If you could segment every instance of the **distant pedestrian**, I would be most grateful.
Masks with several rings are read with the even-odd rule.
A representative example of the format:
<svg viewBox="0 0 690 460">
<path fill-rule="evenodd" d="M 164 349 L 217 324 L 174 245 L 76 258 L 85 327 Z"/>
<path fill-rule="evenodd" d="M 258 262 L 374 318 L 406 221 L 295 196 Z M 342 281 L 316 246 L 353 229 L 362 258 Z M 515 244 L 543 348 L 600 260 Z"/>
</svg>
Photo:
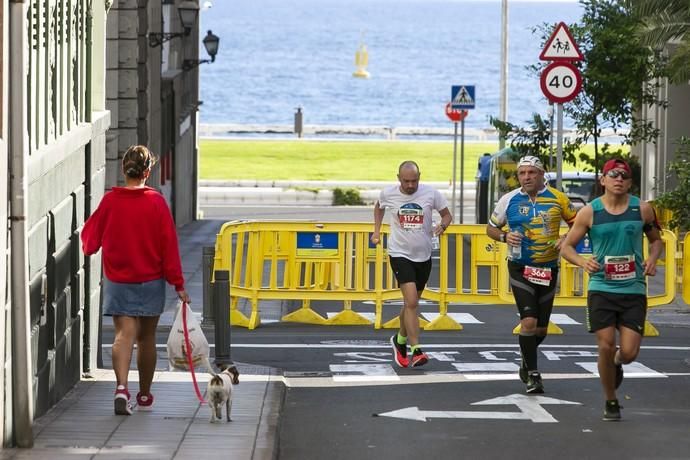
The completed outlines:
<svg viewBox="0 0 690 460">
<path fill-rule="evenodd" d="M 145 185 L 156 157 L 145 147 L 137 145 L 129 148 L 123 156 L 122 165 L 125 182 L 125 187 L 113 187 L 111 191 L 105 194 L 98 207 L 85 224 L 81 235 L 84 254 L 92 255 L 102 248 L 103 270 L 103 314 L 114 318 L 115 334 L 112 350 L 112 362 L 117 381 L 114 402 L 115 415 L 131 415 L 132 409 L 128 387 L 128 376 L 133 350 L 133 344 L 137 343 L 137 366 L 139 373 L 139 392 L 136 397 L 139 410 L 151 409 L 154 399 L 150 391 L 157 358 L 155 334 L 160 315 L 164 310 L 166 281 L 175 287 L 177 294 L 182 301 L 189 302 L 189 297 L 184 287 L 176 230 L 168 205 L 160 193 Z"/>
<path fill-rule="evenodd" d="M 400 315 L 400 329 L 390 340 L 393 350 L 394 360 L 400 367 L 421 366 L 428 362 L 428 358 L 419 345 L 419 325 L 418 310 L 419 300 L 428 280 L 431 270 L 432 236 L 440 236 L 453 221 L 445 198 L 440 192 L 432 187 L 419 184 L 420 172 L 417 164 L 412 161 L 405 161 L 399 167 L 398 178 L 399 184 L 383 189 L 374 209 L 374 231 L 371 237 L 371 242 L 378 245 L 381 240 L 380 231 L 386 209 L 392 210 L 390 233 L 387 243 L 390 265 L 395 275 L 402 293 L 404 303 Z M 440 223 L 434 227 L 432 223 L 434 210 L 438 211 L 441 217 Z M 407 355 L 408 342 L 411 348 L 412 356 L 411 361 Z"/>
<path fill-rule="evenodd" d="M 605 193 L 580 210 L 562 248 L 562 257 L 590 273 L 588 289 L 587 309 L 587 328 L 596 335 L 598 350 L 598 369 L 606 400 L 603 419 L 607 421 L 615 421 L 621 418 L 619 403 L 616 396 L 616 390 L 623 381 L 623 365 L 632 362 L 638 355 L 644 330 L 647 308 L 647 293 L 646 276 L 655 276 L 656 264 L 663 248 L 658 221 L 651 205 L 628 193 L 632 185 L 632 172 L 628 164 L 620 159 L 611 159 L 604 164 L 600 181 Z M 591 257 L 586 258 L 578 254 L 575 247 L 586 234 L 590 237 L 593 252 Z M 644 259 L 643 244 L 643 235 L 647 236 L 649 246 L 648 257 Z M 618 330 L 620 347 L 616 347 L 616 330 Z"/>
<path fill-rule="evenodd" d="M 545 170 L 542 161 L 534 156 L 524 156 L 517 163 L 517 175 L 520 187 L 504 195 L 499 199 L 486 227 L 486 234 L 493 239 L 508 244 L 509 255 L 508 268 L 511 288 L 520 317 L 520 330 L 518 339 L 522 358 L 519 374 L 521 381 L 526 384 L 526 393 L 544 393 L 541 375 L 538 369 L 538 347 L 546 338 L 557 286 L 559 251 L 563 238 L 559 236 L 561 220 L 572 226 L 577 211 L 565 194 L 547 185 L 544 179 Z M 508 232 L 502 229 L 507 226 Z"/>
</svg>

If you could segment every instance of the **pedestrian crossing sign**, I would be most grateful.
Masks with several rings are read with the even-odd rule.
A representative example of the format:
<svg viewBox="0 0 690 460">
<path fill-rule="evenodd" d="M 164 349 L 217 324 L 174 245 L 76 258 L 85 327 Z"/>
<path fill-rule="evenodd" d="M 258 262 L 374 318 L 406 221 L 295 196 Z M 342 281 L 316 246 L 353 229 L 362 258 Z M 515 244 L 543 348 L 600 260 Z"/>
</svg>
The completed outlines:
<svg viewBox="0 0 690 460">
<path fill-rule="evenodd" d="M 451 95 L 451 108 L 453 109 L 460 110 L 475 109 L 475 85 L 459 85 L 457 86 L 452 86 Z"/>
</svg>

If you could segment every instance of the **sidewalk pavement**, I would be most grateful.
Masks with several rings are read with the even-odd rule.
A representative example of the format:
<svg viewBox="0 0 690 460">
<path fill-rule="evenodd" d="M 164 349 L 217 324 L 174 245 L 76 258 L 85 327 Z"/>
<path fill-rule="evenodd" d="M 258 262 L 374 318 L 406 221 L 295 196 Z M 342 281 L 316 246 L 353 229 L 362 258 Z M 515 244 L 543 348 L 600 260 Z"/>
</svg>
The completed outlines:
<svg viewBox="0 0 690 460">
<path fill-rule="evenodd" d="M 82 379 L 71 392 L 47 413 L 34 421 L 34 447 L 30 449 L 0 449 L 0 460 L 13 459 L 106 459 L 110 460 L 231 458 L 235 460 L 261 460 L 277 458 L 278 423 L 284 395 L 282 377 L 275 368 L 235 362 L 240 372 L 240 383 L 233 390 L 232 422 L 209 423 L 210 407 L 199 403 L 195 393 L 190 373 L 181 371 L 171 372 L 161 366 L 165 353 L 159 349 L 159 368 L 156 372 L 152 391 L 155 397 L 153 411 L 143 412 L 135 408 L 132 416 L 117 416 L 113 414 L 114 374 L 111 369 L 96 369 Z M 183 270 L 194 313 L 200 316 L 202 308 L 202 246 L 213 246 L 216 234 L 224 220 L 203 220 L 194 222 L 178 229 Z M 161 318 L 161 330 L 172 324 L 177 298 L 171 287 L 165 314 Z M 132 371 L 129 376 L 132 400 L 138 391 L 138 372 Z M 209 375 L 201 371 L 197 375 L 200 389 L 204 394 Z M 104 329 L 112 328 L 112 323 L 104 317 Z M 214 337 L 207 332 L 210 343 Z"/>
</svg>

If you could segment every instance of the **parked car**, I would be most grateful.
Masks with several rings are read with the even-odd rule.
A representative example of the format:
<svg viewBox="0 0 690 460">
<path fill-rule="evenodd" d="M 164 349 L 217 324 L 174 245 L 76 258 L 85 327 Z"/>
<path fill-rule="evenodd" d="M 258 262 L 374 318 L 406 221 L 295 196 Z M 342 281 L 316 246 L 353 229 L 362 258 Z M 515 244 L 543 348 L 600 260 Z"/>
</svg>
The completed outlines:
<svg viewBox="0 0 690 460">
<path fill-rule="evenodd" d="M 583 207 L 595 197 L 595 174 L 592 172 L 562 172 L 562 180 L 561 189 L 570 199 L 574 206 L 578 209 Z M 551 187 L 556 188 L 556 184 L 557 180 L 555 172 L 546 172 L 545 179 Z"/>
</svg>

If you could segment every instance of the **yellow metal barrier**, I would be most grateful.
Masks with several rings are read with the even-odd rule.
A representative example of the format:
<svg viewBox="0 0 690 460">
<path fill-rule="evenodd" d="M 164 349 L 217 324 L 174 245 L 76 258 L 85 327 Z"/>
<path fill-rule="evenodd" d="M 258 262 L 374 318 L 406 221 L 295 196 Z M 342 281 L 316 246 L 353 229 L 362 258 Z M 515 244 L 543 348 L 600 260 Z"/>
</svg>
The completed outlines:
<svg viewBox="0 0 690 460">
<path fill-rule="evenodd" d="M 259 302 L 267 300 L 302 300 L 301 308 L 283 317 L 282 320 L 318 324 L 372 324 L 369 320 L 351 309 L 351 301 L 374 301 L 376 310 L 376 327 L 380 327 L 383 301 L 400 298 L 400 294 L 390 275 L 384 276 L 390 270 L 381 245 L 368 249 L 372 224 L 360 223 L 269 222 L 248 221 L 225 223 L 217 236 L 214 269 L 230 271 L 231 324 L 254 329 L 260 325 Z M 311 308 L 312 300 L 335 300 L 344 302 L 343 310 L 329 321 Z M 248 299 L 251 305 L 251 314 L 248 318 L 237 309 L 238 298 Z"/>
<path fill-rule="evenodd" d="M 463 327 L 448 315 L 448 303 L 491 304 L 507 303 L 498 298 L 498 276 L 500 263 L 499 252 L 499 244 L 487 236 L 484 225 L 452 225 L 441 235 L 439 257 L 439 287 L 428 286 L 423 292 L 422 298 L 439 302 L 439 316 L 424 327 L 425 330 L 459 330 Z M 489 284 L 483 288 L 478 285 L 482 269 Z M 449 262 L 455 266 L 454 277 L 450 277 L 448 267 Z M 450 252 L 455 256 L 450 261 Z"/>
<path fill-rule="evenodd" d="M 397 316 L 384 324 L 382 319 L 384 301 L 401 299 L 401 295 L 388 263 L 384 247 L 370 245 L 369 241 L 373 223 L 254 221 L 237 221 L 224 224 L 217 236 L 213 270 L 227 270 L 230 275 L 230 320 L 233 325 L 254 329 L 261 324 L 259 302 L 267 300 L 297 300 L 302 302 L 300 308 L 284 316 L 281 320 L 317 324 L 350 325 L 372 324 L 365 316 L 352 310 L 352 301 L 373 301 L 375 308 L 374 328 L 397 328 L 400 324 Z M 509 288 L 506 258 L 506 245 L 497 243 L 485 235 L 485 225 L 451 225 L 440 238 L 439 260 L 434 262 L 434 270 L 438 270 L 438 286 L 428 285 L 421 298 L 439 303 L 439 316 L 430 322 L 421 321 L 420 325 L 426 330 L 459 330 L 463 327 L 448 315 L 448 303 L 479 304 L 515 304 Z M 586 301 L 587 274 L 562 259 L 559 289 L 555 302 L 556 306 L 584 306 Z M 664 290 L 661 294 L 650 293 L 649 307 L 669 303 L 675 297 L 675 235 L 665 230 L 662 235 L 665 244 L 664 267 Z M 343 309 L 329 320 L 310 308 L 312 300 L 334 300 L 343 302 Z M 251 307 L 249 318 L 238 310 L 239 298 L 247 299 Z M 649 323 L 644 331 L 646 335 L 657 332 Z M 550 325 L 550 333 L 563 333 L 554 325 Z M 387 238 L 388 226 L 382 226 L 383 238 Z M 450 263 L 455 267 L 452 278 L 448 269 Z"/>
<path fill-rule="evenodd" d="M 682 275 L 682 296 L 683 300 L 686 304 L 690 304 L 690 251 L 682 251 L 682 268 L 683 266 Z M 683 242 L 683 248 L 690 248 L 690 232 L 685 235 Z"/>
</svg>

